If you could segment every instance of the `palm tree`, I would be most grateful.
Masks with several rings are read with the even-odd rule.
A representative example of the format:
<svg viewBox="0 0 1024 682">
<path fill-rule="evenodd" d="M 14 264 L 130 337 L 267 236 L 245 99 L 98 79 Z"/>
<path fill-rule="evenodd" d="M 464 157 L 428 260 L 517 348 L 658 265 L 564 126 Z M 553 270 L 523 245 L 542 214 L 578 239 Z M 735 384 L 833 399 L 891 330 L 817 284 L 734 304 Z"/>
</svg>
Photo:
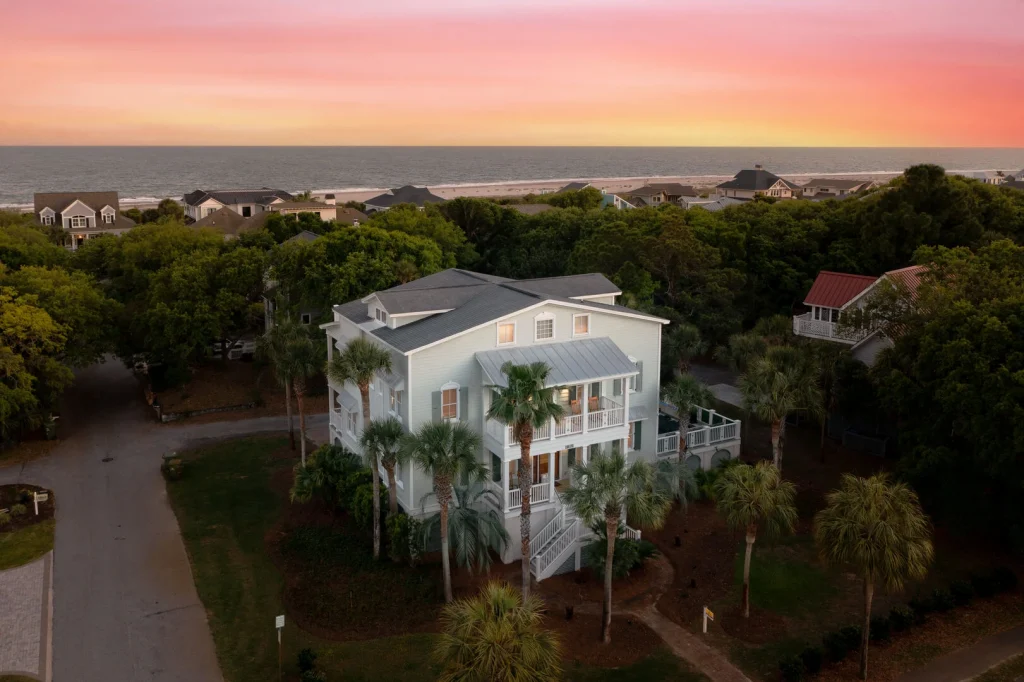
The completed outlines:
<svg viewBox="0 0 1024 682">
<path fill-rule="evenodd" d="M 345 501 L 341 499 L 341 492 L 347 478 L 363 468 L 359 456 L 342 445 L 323 445 L 311 454 L 306 466 L 295 466 L 293 486 L 290 491 L 291 502 L 307 503 L 317 494 L 333 510 L 338 508 Z"/>
<path fill-rule="evenodd" d="M 874 585 L 879 582 L 889 591 L 901 590 L 906 580 L 923 578 L 933 557 L 930 524 L 922 510 L 916 493 L 903 483 L 889 481 L 883 472 L 866 479 L 844 473 L 839 489 L 828 494 L 826 507 L 815 516 L 815 540 L 822 557 L 831 566 L 851 566 L 861 575 L 864 585 L 865 606 L 861 648 L 861 678 L 867 680 L 868 648 Z"/>
<path fill-rule="evenodd" d="M 709 388 L 690 374 L 682 374 L 673 382 L 663 388 L 663 399 L 676 407 L 681 427 L 680 432 L 680 452 L 685 452 L 691 412 L 694 406 L 711 404 L 715 398 Z"/>
<path fill-rule="evenodd" d="M 527 365 L 515 365 L 507 361 L 500 369 L 506 380 L 506 386 L 489 386 L 494 396 L 486 416 L 512 427 L 514 436 L 520 447 L 520 457 L 518 469 L 518 481 L 521 494 L 521 509 L 520 520 L 522 563 L 522 592 L 524 600 L 529 596 L 530 582 L 530 530 L 532 470 L 531 446 L 535 429 L 541 428 L 553 419 L 560 420 L 565 411 L 554 399 L 554 387 L 545 387 L 551 370 L 545 363 L 538 362 Z"/>
<path fill-rule="evenodd" d="M 571 507 L 585 524 L 590 525 L 603 519 L 607 532 L 607 553 L 605 565 L 602 640 L 605 644 L 611 642 L 612 584 L 615 541 L 620 520 L 624 511 L 627 518 L 639 526 L 659 528 L 663 525 L 671 500 L 657 484 L 655 469 L 647 461 L 639 460 L 627 466 L 625 457 L 618 452 L 608 455 L 594 454 L 587 463 L 577 463 L 572 470 L 573 485 L 563 495 L 566 504 Z"/>
<path fill-rule="evenodd" d="M 685 508 L 691 499 L 697 495 L 698 489 L 694 473 L 682 458 L 668 458 L 659 460 L 655 465 L 656 485 L 668 499 L 677 501 Z"/>
<path fill-rule="evenodd" d="M 822 417 L 820 421 L 820 437 L 819 454 L 823 464 L 825 461 L 825 446 L 828 415 L 836 411 L 839 395 L 840 369 L 844 359 L 849 355 L 846 347 L 840 344 L 826 341 L 819 341 L 811 344 L 817 362 L 818 372 L 818 380 L 822 394 Z"/>
<path fill-rule="evenodd" d="M 309 333 L 300 328 L 299 333 L 295 334 L 285 346 L 286 353 L 282 359 L 288 373 L 291 377 L 299 414 L 301 464 L 305 465 L 306 453 L 306 435 L 304 399 L 307 391 L 307 380 L 323 370 L 326 350 L 324 345 L 321 341 L 313 339 Z"/>
<path fill-rule="evenodd" d="M 344 350 L 334 355 L 327 367 L 328 377 L 337 384 L 344 384 L 350 381 L 356 384 L 360 392 L 363 416 L 363 431 L 368 430 L 371 422 L 369 397 L 369 385 L 378 373 L 390 373 L 392 369 L 391 353 L 364 337 L 357 337 L 347 343 Z M 380 480 L 378 463 L 372 457 L 371 466 L 373 497 L 373 552 L 375 560 L 380 558 L 380 501 L 379 492 Z"/>
<path fill-rule="evenodd" d="M 451 573 L 449 551 L 449 511 L 453 496 L 453 483 L 459 479 L 480 481 L 486 479 L 486 468 L 477 460 L 481 444 L 480 437 L 463 422 L 444 422 L 424 424 L 417 433 L 405 435 L 402 444 L 404 453 L 433 477 L 433 493 L 440 506 L 439 516 L 443 573 L 445 597 L 447 602 L 452 602 Z"/>
<path fill-rule="evenodd" d="M 273 365 L 278 382 L 284 387 L 285 393 L 290 447 L 294 452 L 295 446 L 291 391 L 292 377 L 287 373 L 289 368 L 285 361 L 288 343 L 299 333 L 299 325 L 287 318 L 282 317 L 264 334 L 257 341 L 256 353 L 259 358 L 268 361 Z"/>
<path fill-rule="evenodd" d="M 680 323 L 671 327 L 663 337 L 663 351 L 665 358 L 675 363 L 678 375 L 683 375 L 688 371 L 691 359 L 701 355 L 707 351 L 708 345 L 701 337 L 699 329 L 692 324 Z"/>
<path fill-rule="evenodd" d="M 543 620 L 543 604 L 536 598 L 521 599 L 520 595 L 507 584 L 492 582 L 485 586 L 477 597 L 458 601 L 445 607 L 442 613 L 442 632 L 434 652 L 434 660 L 443 665 L 440 682 L 554 682 L 561 679 L 561 664 L 560 645 L 557 635 L 540 627 Z"/>
<path fill-rule="evenodd" d="M 448 519 L 449 535 L 453 539 L 455 564 L 473 571 L 475 567 L 479 569 L 489 571 L 491 564 L 491 549 L 501 554 L 508 545 L 509 536 L 504 526 L 504 519 L 496 511 L 502 503 L 498 494 L 478 483 L 468 486 L 455 485 L 452 489 L 454 506 L 450 508 Z M 433 535 L 434 530 L 440 523 L 440 513 L 425 520 L 423 526 L 424 543 Z"/>
<path fill-rule="evenodd" d="M 740 465 L 723 469 L 714 487 L 718 511 L 730 527 L 745 531 L 746 537 L 743 577 L 743 617 L 749 617 L 750 597 L 750 569 L 753 546 L 759 532 L 762 537 L 773 537 L 792 532 L 798 514 L 794 505 L 795 487 L 791 482 L 783 480 L 780 471 L 770 463 L 762 461 L 753 466 Z"/>
<path fill-rule="evenodd" d="M 824 409 L 821 388 L 818 382 L 816 363 L 803 349 L 782 346 L 770 347 L 764 356 L 753 361 L 745 374 L 740 377 L 740 389 L 744 398 L 745 408 L 761 420 L 770 424 L 774 466 L 781 469 L 783 450 L 785 419 L 790 414 L 802 412 L 817 418 L 823 418 Z"/>
<path fill-rule="evenodd" d="M 392 417 L 382 420 L 373 420 L 363 434 L 361 438 L 361 442 L 371 467 L 375 461 L 379 461 L 384 468 L 388 479 L 389 507 L 389 516 L 393 516 L 398 513 L 397 492 L 395 470 L 397 465 L 405 459 L 400 445 L 404 432 L 401 422 Z"/>
</svg>

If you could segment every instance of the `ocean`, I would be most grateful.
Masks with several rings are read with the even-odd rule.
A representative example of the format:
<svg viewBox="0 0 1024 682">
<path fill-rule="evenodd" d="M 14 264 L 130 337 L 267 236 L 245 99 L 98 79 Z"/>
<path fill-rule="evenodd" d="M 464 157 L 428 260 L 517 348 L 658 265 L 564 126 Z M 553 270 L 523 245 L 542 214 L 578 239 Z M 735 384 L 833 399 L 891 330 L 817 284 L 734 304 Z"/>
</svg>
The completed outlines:
<svg viewBox="0 0 1024 682">
<path fill-rule="evenodd" d="M 976 148 L 758 148 L 727 147 L 0 147 L 0 206 L 30 205 L 34 192 L 118 190 L 123 201 L 178 197 L 197 188 L 275 187 L 293 191 L 318 191 L 391 188 L 407 184 L 440 185 L 608 178 L 638 178 L 731 175 L 758 162 L 777 174 L 823 174 L 894 173 L 916 163 L 936 163 L 950 170 L 1024 169 L 1024 149 Z"/>
</svg>

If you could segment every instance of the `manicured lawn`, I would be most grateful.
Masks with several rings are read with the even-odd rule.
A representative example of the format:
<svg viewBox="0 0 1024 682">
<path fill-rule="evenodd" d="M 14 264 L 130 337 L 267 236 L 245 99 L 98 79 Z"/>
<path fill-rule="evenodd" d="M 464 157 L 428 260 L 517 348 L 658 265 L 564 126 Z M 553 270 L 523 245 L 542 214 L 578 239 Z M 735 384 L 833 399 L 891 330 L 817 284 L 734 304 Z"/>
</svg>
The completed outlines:
<svg viewBox="0 0 1024 682">
<path fill-rule="evenodd" d="M 838 590 L 833 576 L 808 559 L 813 553 L 813 547 L 809 547 L 809 538 L 803 537 L 775 547 L 755 545 L 750 577 L 751 600 L 752 606 L 772 611 L 781 615 L 796 617 L 816 614 L 828 609 Z M 735 572 L 736 585 L 742 590 L 743 565 L 743 545 L 736 555 Z"/>
<path fill-rule="evenodd" d="M 53 519 L 49 519 L 11 532 L 0 532 L 0 571 L 23 565 L 37 559 L 53 549 L 55 523 Z"/>
<path fill-rule="evenodd" d="M 217 443 L 182 455 L 186 463 L 184 478 L 166 486 L 189 554 L 198 593 L 206 608 L 223 675 L 228 682 L 277 681 L 277 649 L 273 618 L 284 612 L 283 595 L 313 623 L 317 632 L 346 632 L 357 627 L 372 633 L 387 626 L 385 615 L 402 608 L 434 623 L 438 584 L 430 568 L 412 570 L 386 562 L 371 563 L 368 544 L 355 542 L 340 529 L 311 525 L 284 534 L 277 525 L 288 504 L 273 482 L 290 471 L 295 460 L 278 456 L 288 441 L 282 437 L 263 437 Z M 438 669 L 429 658 L 437 636 L 424 632 L 382 637 L 334 642 L 301 630 L 289 615 L 283 635 L 285 676 L 296 676 L 296 653 L 307 646 L 318 652 L 317 664 L 331 679 L 373 682 L 393 679 L 414 682 L 437 680 Z M 705 678 L 694 674 L 667 651 L 662 650 L 634 665 L 613 670 L 572 665 L 566 679 L 590 682 L 669 679 L 696 682 Z M 267 546 L 275 546 L 289 573 L 286 579 Z M 379 597 L 384 588 L 392 593 L 390 600 Z M 350 585 L 330 591 L 330 585 Z"/>
</svg>

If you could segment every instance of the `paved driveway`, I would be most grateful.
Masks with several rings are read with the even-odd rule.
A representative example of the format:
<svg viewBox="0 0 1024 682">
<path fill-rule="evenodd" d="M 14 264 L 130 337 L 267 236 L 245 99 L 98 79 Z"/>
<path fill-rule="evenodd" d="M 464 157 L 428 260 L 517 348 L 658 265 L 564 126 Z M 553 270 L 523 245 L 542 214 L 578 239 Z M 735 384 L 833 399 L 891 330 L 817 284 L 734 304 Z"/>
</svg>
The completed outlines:
<svg viewBox="0 0 1024 682">
<path fill-rule="evenodd" d="M 157 425 L 141 401 L 137 382 L 119 362 L 113 361 L 81 371 L 65 400 L 60 427 L 63 442 L 48 457 L 0 470 L 0 483 L 29 482 L 54 489 L 58 506 L 53 571 L 53 679 L 57 682 L 213 681 L 221 679 L 204 608 L 198 599 L 176 520 L 169 506 L 159 467 L 161 455 L 202 440 L 284 428 L 284 417 L 184 426 Z M 326 414 L 309 420 L 310 437 L 321 442 L 326 441 Z"/>
</svg>

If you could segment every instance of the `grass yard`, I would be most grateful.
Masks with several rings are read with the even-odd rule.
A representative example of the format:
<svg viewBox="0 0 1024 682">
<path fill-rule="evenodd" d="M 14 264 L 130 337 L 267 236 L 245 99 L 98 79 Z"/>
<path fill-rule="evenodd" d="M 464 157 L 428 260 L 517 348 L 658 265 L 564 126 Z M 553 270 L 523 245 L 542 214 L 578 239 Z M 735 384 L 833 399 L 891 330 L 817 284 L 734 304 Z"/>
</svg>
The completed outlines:
<svg viewBox="0 0 1024 682">
<path fill-rule="evenodd" d="M 286 614 L 283 661 L 286 679 L 296 679 L 296 654 L 306 646 L 318 652 L 317 665 L 332 679 L 363 681 L 395 679 L 412 682 L 436 680 L 438 669 L 430 660 L 442 597 L 437 566 L 426 565 L 413 570 L 387 561 L 373 563 L 368 542 L 356 542 L 340 522 L 289 504 L 285 494 L 295 460 L 283 436 L 231 440 L 181 454 L 186 468 L 182 479 L 168 484 L 168 492 L 188 552 L 199 596 L 205 605 L 223 675 L 228 682 L 277 681 L 277 644 L 273 625 L 275 615 Z M 567 680 L 586 682 L 671 679 L 689 682 L 704 680 L 661 647 L 641 652 L 642 660 L 612 669 L 566 662 Z M 592 664 L 598 659 L 581 649 L 579 659 Z M 594 624 L 594 651 L 600 646 Z"/>
<path fill-rule="evenodd" d="M 5 570 L 26 564 L 37 559 L 53 549 L 55 522 L 52 518 L 36 524 L 8 532 L 0 532 L 0 570 Z"/>
</svg>

